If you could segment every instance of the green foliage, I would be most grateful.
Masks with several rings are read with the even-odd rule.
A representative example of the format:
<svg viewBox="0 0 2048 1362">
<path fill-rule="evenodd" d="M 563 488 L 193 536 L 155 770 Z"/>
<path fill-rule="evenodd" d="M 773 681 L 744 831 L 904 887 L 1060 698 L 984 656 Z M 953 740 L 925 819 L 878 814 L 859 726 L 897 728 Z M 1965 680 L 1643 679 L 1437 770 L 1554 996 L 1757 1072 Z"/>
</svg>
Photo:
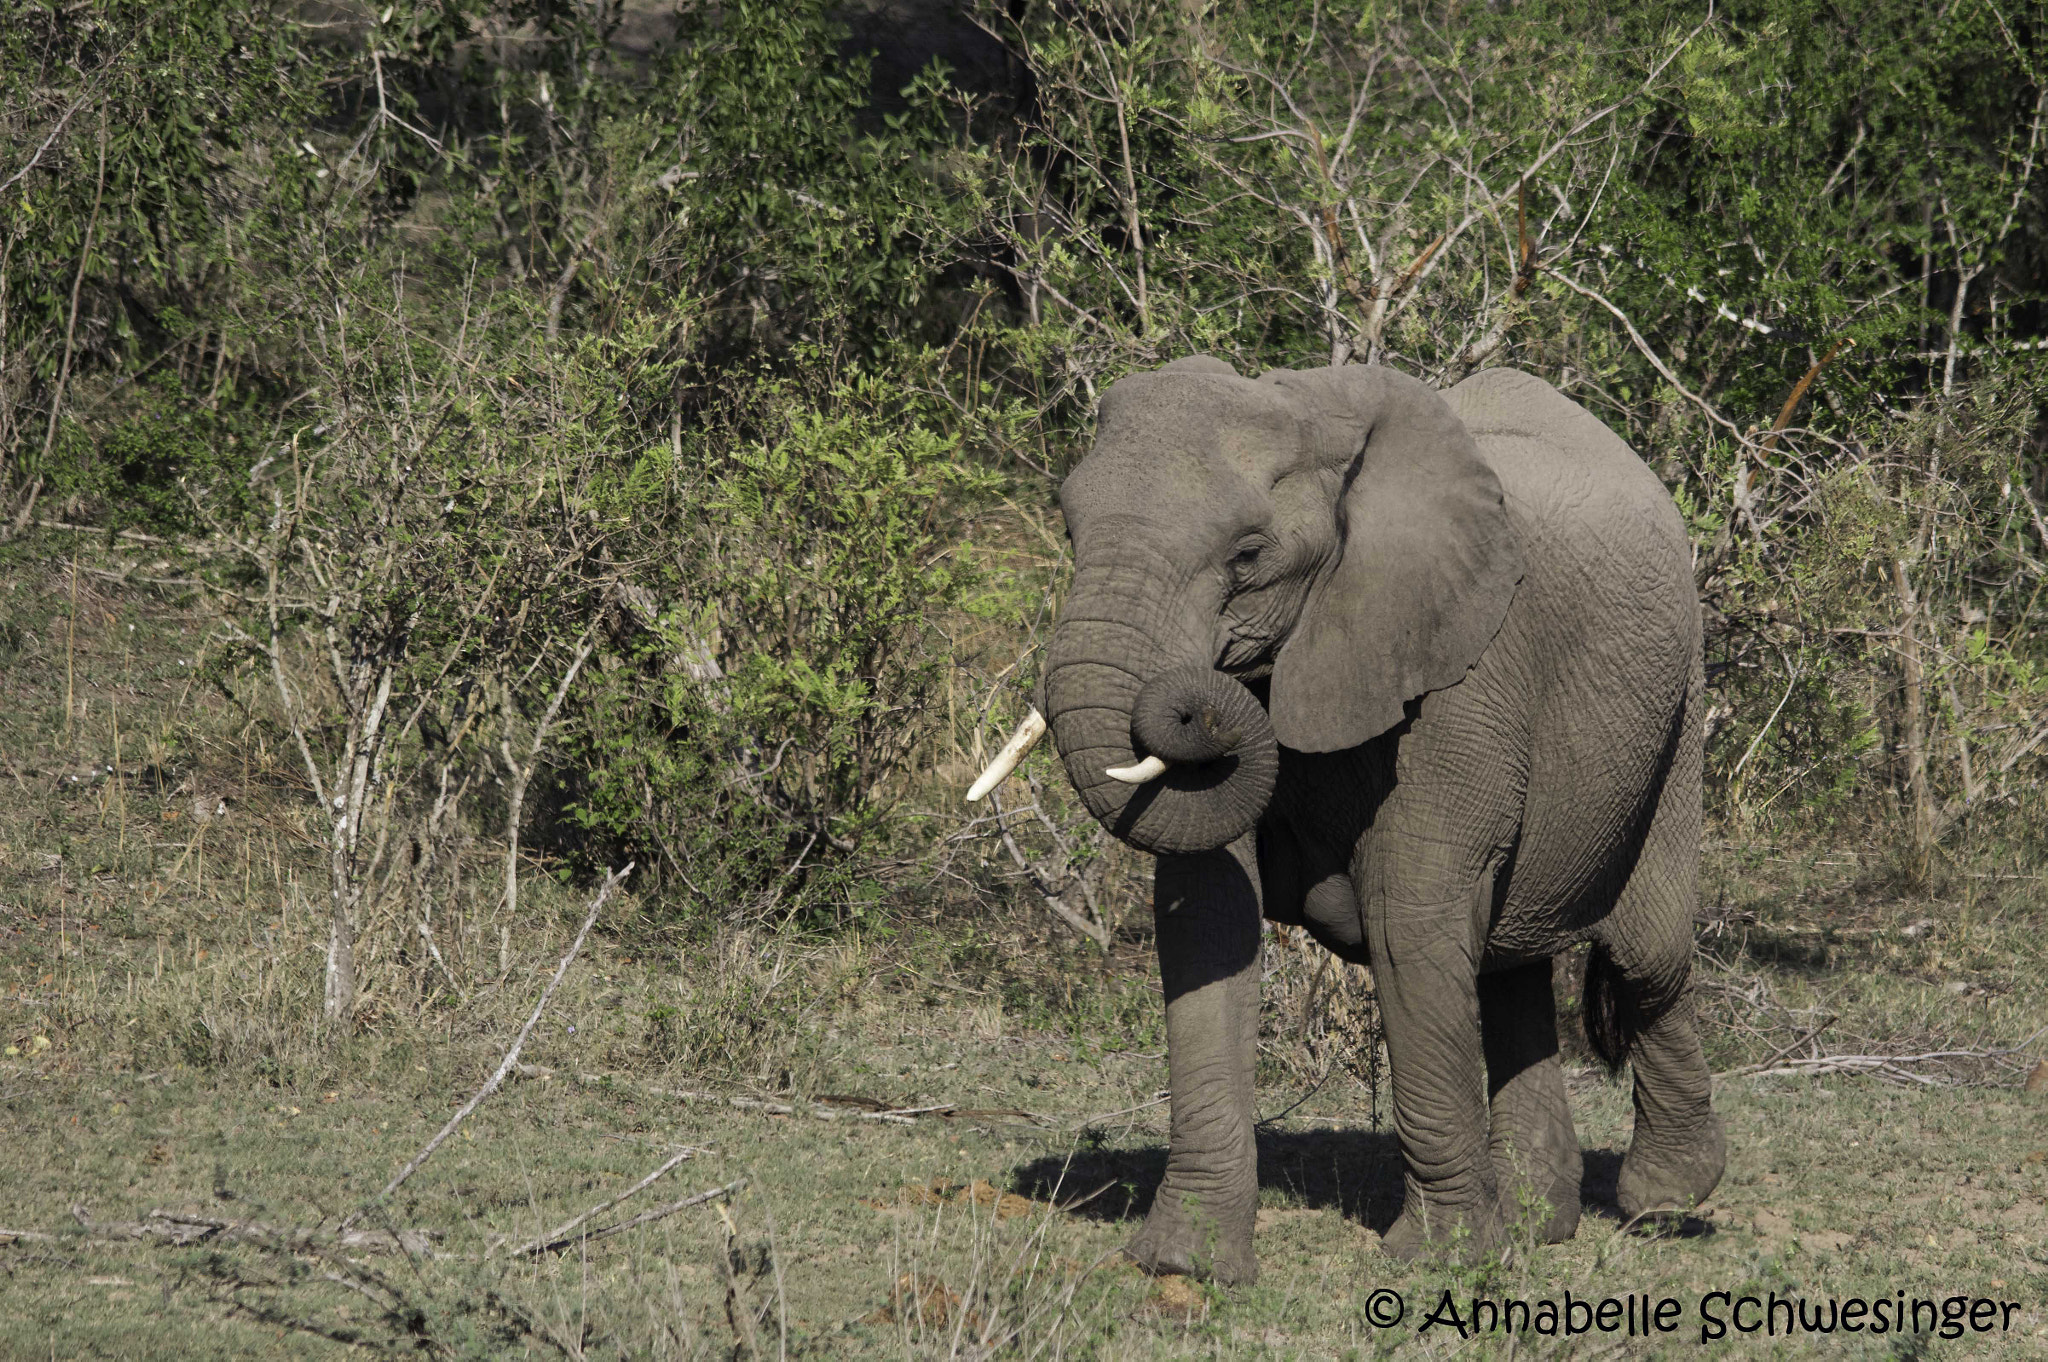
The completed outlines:
<svg viewBox="0 0 2048 1362">
<path fill-rule="evenodd" d="M 1760 0 L 1707 16 L 1678 5 L 1613 8 L 1549 0 L 1441 19 L 1426 6 L 1375 5 L 1354 24 L 1295 7 L 1217 10 L 1190 26 L 1183 6 L 1137 2 L 1101 7 L 1079 23 L 1040 14 L 1015 26 L 1040 82 L 1037 116 L 1019 141 L 980 148 L 972 182 L 984 232 L 1003 238 L 1035 318 L 1012 334 L 999 384 L 1034 396 L 1048 420 L 1085 438 L 1092 394 L 1127 370 L 1190 351 L 1224 352 L 1244 371 L 1345 358 L 1384 360 L 1448 385 L 1485 363 L 1514 363 L 1552 378 L 1633 442 L 1673 488 L 1697 542 L 1716 708 L 1710 776 L 1723 811 L 1888 812 L 1894 788 L 1967 810 L 2026 759 L 2006 735 L 2041 703 L 2024 682 L 2038 660 L 2042 471 L 2026 427 L 2038 417 L 2039 352 L 2007 343 L 2037 336 L 2045 281 L 2041 162 L 2048 153 L 2038 8 L 1948 13 L 1879 0 L 1849 8 Z M 1926 679 L 1923 718 L 1955 736 L 1908 756 L 1901 628 L 1910 622 Z M 1901 596 L 1891 564 L 1903 556 L 1915 594 Z M 1932 762 L 1918 786 L 1905 768 Z"/>
<path fill-rule="evenodd" d="M 289 23 L 270 5 L 200 2 L 170 6 L 98 0 L 86 5 L 17 5 L 0 28 L 0 72 L 12 94 L 0 116 L 0 176 L 8 185 L 0 194 L 0 481 L 54 491 L 71 511 L 139 487 L 137 504 L 113 518 L 178 519 L 176 479 L 197 457 L 206 419 L 191 414 L 235 403 L 222 363 L 234 306 L 245 290 L 234 268 L 237 240 L 303 205 L 315 171 L 279 134 L 317 118 L 317 75 L 300 62 Z M 165 406 L 181 411 L 171 449 L 159 455 L 129 447 L 104 458 L 107 372 L 173 374 L 189 398 L 152 383 L 125 396 L 140 417 Z M 270 412 L 244 410 L 248 423 L 263 424 Z"/>
<path fill-rule="evenodd" d="M 44 476 L 46 493 L 109 528 L 137 528 L 163 535 L 190 535 L 205 528 L 205 517 L 196 510 L 194 498 L 212 499 L 231 516 L 247 514 L 245 476 L 251 453 L 270 439 L 273 411 L 267 394 L 236 392 L 209 406 L 170 374 L 156 373 L 144 379 L 144 390 L 126 403 L 120 420 L 106 424 L 95 448 L 75 451 L 72 444 L 86 440 L 85 432 L 67 427 L 51 460 L 28 459 L 26 470 Z"/>
<path fill-rule="evenodd" d="M 939 659 L 923 649 L 928 621 L 952 609 L 975 580 L 974 568 L 953 551 L 956 520 L 990 492 L 993 480 L 956 462 L 957 443 L 922 421 L 931 419 L 883 380 L 858 378 L 829 394 L 826 411 L 806 408 L 780 388 L 765 395 L 774 436 L 737 449 L 705 507 L 731 540 L 711 578 L 735 643 L 736 716 L 765 737 L 786 733 L 804 754 L 795 783 L 815 789 L 828 808 L 854 813 L 903 759 L 916 735 L 897 722 L 878 728 L 876 715 L 925 704 L 938 677 Z"/>
<path fill-rule="evenodd" d="M 837 58 L 843 32 L 824 3 L 683 15 L 672 41 L 645 63 L 608 52 L 619 16 L 555 5 L 393 5 L 323 30 L 299 30 L 279 16 L 189 6 L 166 18 L 109 5 L 57 12 L 10 32 L 9 69 L 77 70 L 21 118 L 19 145 L 51 144 L 12 199 L 8 292 L 9 399 L 13 486 L 111 526 L 222 534 L 233 549 L 198 566 L 204 580 L 240 595 L 222 678 L 304 644 L 324 683 L 279 693 L 347 719 L 313 726 L 308 761 L 340 789 L 358 762 L 426 819 L 424 866 L 456 831 L 434 789 L 496 789 L 529 739 L 545 747 L 532 834 L 579 865 L 628 853 L 720 914 L 811 901 L 862 912 L 878 892 L 850 856 L 875 830 L 917 740 L 940 663 L 928 634 L 974 580 L 956 532 L 990 484 L 961 462 L 945 415 L 895 376 L 903 341 L 919 342 L 947 200 L 924 160 L 948 128 L 931 97 L 880 125 L 866 117 L 866 63 Z M 59 393 L 72 274 L 81 281 L 79 362 Z M 596 654 L 549 709 L 581 638 Z M 514 813 L 501 796 L 471 797 L 485 823 Z M 358 831 L 362 864 L 372 871 L 385 843 Z M 44 440 L 35 403 L 63 406 Z M 518 52 L 473 38 L 519 32 Z"/>
<path fill-rule="evenodd" d="M 531 844 L 581 869 L 632 854 L 697 911 L 863 915 L 889 891 L 876 849 L 910 865 L 932 848 L 899 814 L 917 773 L 955 767 L 1017 699 L 1064 568 L 1049 492 L 1088 441 L 1096 396 L 1120 375 L 1193 350 L 1226 354 L 1244 371 L 1337 360 L 1387 362 L 1443 384 L 1501 362 L 1548 376 L 1632 441 L 1674 490 L 1696 543 L 1714 690 L 1710 782 L 1728 815 L 1888 816 L 1904 791 L 1948 821 L 2008 802 L 2037 765 L 2043 690 L 2038 350 L 2048 260 L 2041 4 L 1934 11 L 1894 1 L 1741 0 L 1732 9 L 1551 0 L 1457 13 L 1395 0 L 1337 14 L 1314 4 L 976 7 L 1028 78 L 1030 95 L 960 89 L 928 69 L 883 114 L 829 0 L 683 7 L 657 41 L 625 49 L 625 10 L 519 0 L 403 0 L 312 27 L 266 6 L 29 5 L 0 35 L 0 68 L 24 95 L 0 111 L 0 478 L 9 528 L 44 511 L 173 538 L 223 535 L 194 573 L 214 586 L 246 649 L 272 635 L 250 591 L 279 593 L 278 636 L 336 672 L 305 703 L 341 706 L 387 669 L 402 726 L 371 763 L 423 818 L 445 772 L 477 822 L 526 818 Z M 1054 789 L 1041 830 L 1070 868 L 1102 863 Z M 354 720 L 320 727 L 322 762 L 371 737 L 364 697 Z M 534 797 L 518 810 L 499 784 L 532 744 Z M 1906 699 L 1908 624 L 1923 684 Z"/>
<path fill-rule="evenodd" d="M 929 623 L 958 608 L 977 576 L 956 545 L 959 519 L 990 493 L 990 477 L 956 461 L 957 444 L 930 424 L 932 413 L 892 381 L 858 375 L 809 395 L 787 380 L 765 379 L 734 399 L 723 422 L 643 456 L 617 490 L 622 516 L 645 525 L 657 504 L 666 518 L 670 563 L 644 579 L 663 600 L 646 613 L 627 666 L 606 671 L 592 689 L 588 729 L 569 760 L 582 770 L 570 815 L 585 829 L 646 850 L 714 906 L 775 902 L 784 893 L 845 904 L 858 884 L 818 870 L 868 837 L 890 805 L 895 780 L 933 722 L 928 708 L 943 669 Z"/>
</svg>

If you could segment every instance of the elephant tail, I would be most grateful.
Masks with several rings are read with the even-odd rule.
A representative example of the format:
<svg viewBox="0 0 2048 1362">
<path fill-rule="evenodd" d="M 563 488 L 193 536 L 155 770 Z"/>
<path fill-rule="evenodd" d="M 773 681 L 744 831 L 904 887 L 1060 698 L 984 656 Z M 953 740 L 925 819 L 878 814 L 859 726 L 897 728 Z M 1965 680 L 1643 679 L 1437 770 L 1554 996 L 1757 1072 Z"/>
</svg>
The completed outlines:
<svg viewBox="0 0 2048 1362">
<path fill-rule="evenodd" d="M 1623 981 L 1605 943 L 1595 940 L 1591 946 L 1582 991 L 1582 1018 L 1587 1039 L 1592 1049 L 1611 1072 L 1619 1071 L 1638 1029 L 1634 1006 L 1625 994 Z"/>
</svg>

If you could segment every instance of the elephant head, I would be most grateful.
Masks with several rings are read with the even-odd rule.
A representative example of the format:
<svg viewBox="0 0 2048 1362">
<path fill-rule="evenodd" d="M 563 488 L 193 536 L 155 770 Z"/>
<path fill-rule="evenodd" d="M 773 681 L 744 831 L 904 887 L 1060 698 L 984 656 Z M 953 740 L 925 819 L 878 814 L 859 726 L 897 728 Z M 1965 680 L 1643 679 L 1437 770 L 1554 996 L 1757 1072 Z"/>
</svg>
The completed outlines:
<svg viewBox="0 0 2048 1362">
<path fill-rule="evenodd" d="M 1266 807 L 1279 768 L 1277 746 L 1322 753 L 1358 745 L 1401 723 L 1407 701 L 1458 681 L 1495 636 L 1522 574 L 1521 547 L 1503 506 L 1501 487 L 1462 424 L 1432 388 L 1379 366 L 1274 372 L 1249 381 L 1215 358 L 1194 357 L 1118 381 L 1102 396 L 1096 445 L 1064 483 L 1060 496 L 1075 554 L 1075 576 L 1046 653 L 1042 695 L 1052 734 L 1070 776 L 1092 813 L 1128 844 L 1159 854 L 1221 847 L 1252 829 Z"/>
</svg>

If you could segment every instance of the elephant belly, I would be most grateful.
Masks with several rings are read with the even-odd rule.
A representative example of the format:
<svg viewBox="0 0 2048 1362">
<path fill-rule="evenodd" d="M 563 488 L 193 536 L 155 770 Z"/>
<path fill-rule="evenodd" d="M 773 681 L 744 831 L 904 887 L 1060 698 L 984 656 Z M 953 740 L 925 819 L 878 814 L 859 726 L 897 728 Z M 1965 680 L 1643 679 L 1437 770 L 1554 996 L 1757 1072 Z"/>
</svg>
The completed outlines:
<svg viewBox="0 0 2048 1362">
<path fill-rule="evenodd" d="M 1370 958 L 1358 897 L 1348 873 L 1328 875 L 1312 886 L 1304 897 L 1302 908 L 1303 926 L 1317 941 L 1342 959 L 1359 964 L 1370 964 Z"/>
<path fill-rule="evenodd" d="M 1356 964 L 1370 965 L 1362 908 L 1351 870 L 1359 835 L 1392 782 L 1391 743 L 1381 741 L 1349 752 L 1307 755 L 1282 748 L 1280 776 L 1268 815 L 1259 829 L 1259 852 L 1265 916 L 1273 921 L 1298 926 L 1338 957 Z"/>
<path fill-rule="evenodd" d="M 1489 967 L 1549 956 L 1591 935 L 1610 912 L 1638 862 L 1684 734 L 1683 674 L 1673 682 L 1680 695 L 1661 704 L 1657 689 L 1627 696 L 1584 694 L 1566 701 L 1582 716 L 1590 716 L 1631 734 L 1634 741 L 1574 745 L 1564 723 L 1550 726 L 1551 740 L 1535 745 L 1521 824 L 1522 836 L 1505 874 L 1486 948 Z"/>
</svg>

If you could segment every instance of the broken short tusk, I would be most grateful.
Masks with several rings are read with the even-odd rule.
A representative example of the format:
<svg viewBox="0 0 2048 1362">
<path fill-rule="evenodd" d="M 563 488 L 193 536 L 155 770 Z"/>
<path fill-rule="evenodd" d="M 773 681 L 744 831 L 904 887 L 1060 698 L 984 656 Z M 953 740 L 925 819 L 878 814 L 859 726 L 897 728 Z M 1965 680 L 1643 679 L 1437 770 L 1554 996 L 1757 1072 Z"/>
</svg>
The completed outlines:
<svg viewBox="0 0 2048 1362">
<path fill-rule="evenodd" d="M 1128 784 L 1138 785 L 1146 783 L 1165 773 L 1169 763 L 1155 754 L 1130 766 L 1106 768 L 1104 773 L 1112 778 Z"/>
<path fill-rule="evenodd" d="M 1046 720 L 1034 706 L 1012 736 L 970 788 L 966 796 L 967 802 L 978 802 L 1010 775 L 1047 729 Z"/>
</svg>

